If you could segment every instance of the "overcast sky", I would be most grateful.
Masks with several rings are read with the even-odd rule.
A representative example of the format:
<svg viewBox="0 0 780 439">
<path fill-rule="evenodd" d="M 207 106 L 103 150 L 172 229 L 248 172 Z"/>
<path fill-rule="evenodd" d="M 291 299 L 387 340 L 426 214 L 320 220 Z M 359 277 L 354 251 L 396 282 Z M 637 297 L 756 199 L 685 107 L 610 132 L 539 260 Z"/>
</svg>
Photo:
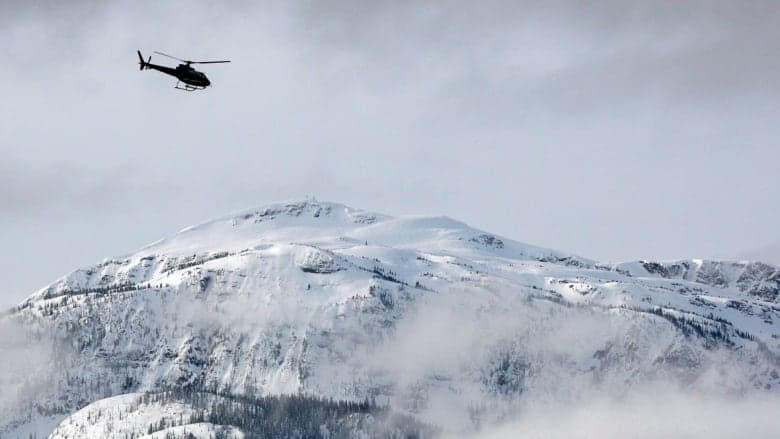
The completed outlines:
<svg viewBox="0 0 780 439">
<path fill-rule="evenodd" d="M 69 270 L 128 252 L 190 224 L 240 209 L 309 196 L 391 214 L 445 214 L 486 230 L 526 242 L 610 261 L 644 258 L 730 257 L 780 241 L 780 144 L 780 3 L 773 1 L 617 1 L 589 2 L 458 1 L 450 2 L 361 1 L 197 2 L 8 1 L 0 5 L 0 243 L 0 305 L 10 305 Z M 148 56 L 154 49 L 190 59 L 231 59 L 234 63 L 203 67 L 214 86 L 202 93 L 174 91 L 175 80 L 153 71 L 138 72 L 136 48 Z M 152 61 L 169 65 L 174 61 L 154 55 Z"/>
</svg>

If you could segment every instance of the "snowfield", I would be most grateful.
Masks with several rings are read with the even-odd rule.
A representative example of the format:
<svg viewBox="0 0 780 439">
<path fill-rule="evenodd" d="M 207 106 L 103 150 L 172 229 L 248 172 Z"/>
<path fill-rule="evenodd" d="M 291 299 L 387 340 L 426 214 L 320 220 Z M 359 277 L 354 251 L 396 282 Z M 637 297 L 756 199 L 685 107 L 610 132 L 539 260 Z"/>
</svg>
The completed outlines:
<svg viewBox="0 0 780 439">
<path fill-rule="evenodd" d="M 103 399 L 89 405 L 65 419 L 50 435 L 50 439 L 68 439 L 84 437 L 95 438 L 122 437 L 164 438 L 166 433 L 184 433 L 185 430 L 199 438 L 208 438 L 219 427 L 208 423 L 198 423 L 181 426 L 174 426 L 163 428 L 155 433 L 147 434 L 149 426 L 157 424 L 166 417 L 174 419 L 180 417 L 184 419 L 194 414 L 193 410 L 186 405 L 177 403 L 162 404 L 142 404 L 141 399 L 142 394 L 132 393 Z M 231 428 L 230 433 L 238 434 L 239 439 L 243 437 L 240 432 L 235 431 Z"/>
<path fill-rule="evenodd" d="M 392 217 L 332 203 L 310 201 L 278 204 L 242 212 L 188 228 L 136 252 L 76 270 L 36 292 L 1 319 L 14 327 L 22 343 L 6 346 L 9 353 L 21 346 L 43 346 L 49 362 L 36 361 L 35 377 L 22 364 L 0 375 L 5 405 L 0 404 L 0 437 L 44 416 L 66 416 L 51 438 L 142 436 L 163 413 L 187 415 L 186 406 L 143 406 L 135 402 L 141 393 L 170 387 L 212 389 L 237 395 L 305 394 L 350 401 L 369 399 L 454 432 L 474 431 L 546 401 L 577 402 L 594 393 L 616 397 L 655 381 L 710 395 L 776 394 L 780 386 L 780 268 L 758 262 L 689 260 L 668 262 L 638 261 L 610 265 L 563 252 L 534 247 L 479 230 L 447 217 Z M 244 433 L 230 426 L 199 424 L 185 427 L 198 438 L 222 429 L 239 437 Z M 171 426 L 171 433 L 183 434 L 185 426 Z"/>
<path fill-rule="evenodd" d="M 87 406 L 62 421 L 49 437 L 51 439 L 130 437 L 141 439 L 164 439 L 168 437 L 181 437 L 186 438 L 190 435 L 199 439 L 212 439 L 215 435 L 220 434 L 227 438 L 243 439 L 244 435 L 241 431 L 231 426 L 224 426 L 203 422 L 188 423 L 188 417 L 196 414 L 196 410 L 186 404 L 178 403 L 144 403 L 142 394 L 132 393 L 100 400 Z M 165 421 L 172 421 L 181 425 L 165 425 Z M 155 431 L 147 435 L 151 425 Z"/>
</svg>

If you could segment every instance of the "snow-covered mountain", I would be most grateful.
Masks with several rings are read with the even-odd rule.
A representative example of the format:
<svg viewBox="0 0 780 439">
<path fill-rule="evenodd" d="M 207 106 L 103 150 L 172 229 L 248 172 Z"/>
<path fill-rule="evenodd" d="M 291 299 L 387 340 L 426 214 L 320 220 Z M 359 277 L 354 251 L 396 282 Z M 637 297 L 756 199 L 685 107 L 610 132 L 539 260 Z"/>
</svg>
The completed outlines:
<svg viewBox="0 0 780 439">
<path fill-rule="evenodd" d="M 576 400 L 594 390 L 615 395 L 637 386 L 659 381 L 717 394 L 776 393 L 780 383 L 780 268 L 761 263 L 695 260 L 611 264 L 520 243 L 482 231 L 446 217 L 392 217 L 332 203 L 309 201 L 270 205 L 196 225 L 130 254 L 75 271 L 36 292 L 0 319 L 7 336 L 0 348 L 12 361 L 0 371 L 0 438 L 22 436 L 36 428 L 48 434 L 59 421 L 54 437 L 89 437 L 89 431 L 106 431 L 95 407 L 128 406 L 115 419 L 135 419 L 111 430 L 116 434 L 150 433 L 149 425 L 159 424 L 160 409 L 184 419 L 193 406 L 182 402 L 146 406 L 134 400 L 145 392 L 184 388 L 228 396 L 302 394 L 348 401 L 369 400 L 448 431 L 469 431 L 501 419 L 539 401 Z M 199 422 L 186 431 L 206 438 L 211 434 L 252 434 L 236 426 Z M 164 427 L 179 435 L 187 429 L 185 421 Z"/>
</svg>

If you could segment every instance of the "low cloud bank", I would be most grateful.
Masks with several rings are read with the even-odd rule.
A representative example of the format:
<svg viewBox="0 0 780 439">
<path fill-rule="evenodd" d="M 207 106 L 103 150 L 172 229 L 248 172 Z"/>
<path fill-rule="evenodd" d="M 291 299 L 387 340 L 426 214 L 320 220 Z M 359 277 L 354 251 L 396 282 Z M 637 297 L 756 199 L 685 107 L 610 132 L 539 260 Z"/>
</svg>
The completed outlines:
<svg viewBox="0 0 780 439">
<path fill-rule="evenodd" d="M 525 295 L 502 289 L 456 288 L 421 302 L 397 323 L 395 334 L 366 360 L 387 372 L 398 389 L 426 386 L 427 403 L 419 415 L 461 438 L 542 438 L 773 437 L 780 435 L 780 398 L 772 388 L 757 387 L 756 374 L 776 369 L 767 358 L 724 346 L 707 346 L 699 339 L 686 337 L 669 322 L 655 317 L 623 310 L 608 312 L 596 309 L 563 307 L 550 302 L 527 299 Z"/>
<path fill-rule="evenodd" d="M 616 399 L 598 398 L 575 405 L 547 405 L 533 407 L 512 420 L 494 428 L 489 428 L 467 436 L 450 436 L 462 438 L 506 439 L 511 438 L 544 438 L 548 439 L 567 438 L 660 438 L 664 437 L 683 438 L 766 438 L 780 436 L 780 397 L 763 395 L 735 398 L 705 395 L 655 387 L 647 387 L 624 398 Z"/>
</svg>

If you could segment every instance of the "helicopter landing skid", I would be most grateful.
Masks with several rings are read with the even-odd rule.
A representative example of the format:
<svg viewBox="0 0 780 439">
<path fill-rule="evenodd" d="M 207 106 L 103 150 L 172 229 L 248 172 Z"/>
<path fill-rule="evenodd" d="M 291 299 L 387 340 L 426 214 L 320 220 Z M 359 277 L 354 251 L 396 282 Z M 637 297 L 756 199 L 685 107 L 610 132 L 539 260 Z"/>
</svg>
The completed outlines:
<svg viewBox="0 0 780 439">
<path fill-rule="evenodd" d="M 204 87 L 199 87 L 190 85 L 185 83 L 183 87 L 179 85 L 182 83 L 178 80 L 177 83 L 174 88 L 177 89 L 186 91 L 191 92 L 191 91 L 202 90 L 206 88 Z"/>
</svg>

